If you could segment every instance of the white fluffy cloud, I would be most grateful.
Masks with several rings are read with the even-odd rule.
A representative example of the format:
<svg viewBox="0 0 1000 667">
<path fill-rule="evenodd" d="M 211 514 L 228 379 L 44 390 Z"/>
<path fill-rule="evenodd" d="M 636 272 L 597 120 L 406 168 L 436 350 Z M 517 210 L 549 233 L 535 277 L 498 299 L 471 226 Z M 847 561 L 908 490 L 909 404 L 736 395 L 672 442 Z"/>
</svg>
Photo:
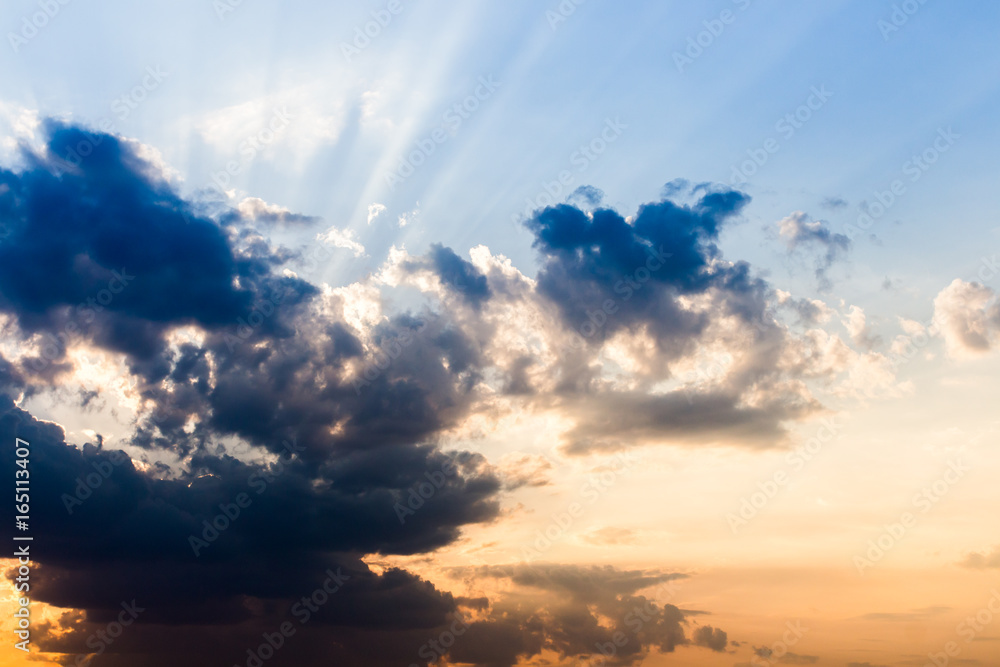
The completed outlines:
<svg viewBox="0 0 1000 667">
<path fill-rule="evenodd" d="M 957 279 L 938 294 L 934 301 L 934 314 L 933 323 L 943 336 L 949 356 L 959 358 L 975 356 L 989 352 L 996 343 L 997 334 L 1000 329 L 1000 304 L 993 290 L 977 283 L 970 283 Z"/>
</svg>

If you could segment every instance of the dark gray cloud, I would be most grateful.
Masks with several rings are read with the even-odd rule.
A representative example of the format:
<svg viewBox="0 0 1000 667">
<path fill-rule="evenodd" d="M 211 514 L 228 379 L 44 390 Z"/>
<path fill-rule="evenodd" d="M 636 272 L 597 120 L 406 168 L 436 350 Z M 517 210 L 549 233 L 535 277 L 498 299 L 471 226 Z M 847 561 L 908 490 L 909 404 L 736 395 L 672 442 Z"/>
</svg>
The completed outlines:
<svg viewBox="0 0 1000 667">
<path fill-rule="evenodd" d="M 341 568 L 351 578 L 282 655 L 293 664 L 325 664 L 332 650 L 342 664 L 401 664 L 429 631 L 449 624 L 459 608 L 452 596 L 400 569 L 373 574 L 358 555 L 423 553 L 452 542 L 463 525 L 496 519 L 501 481 L 481 455 L 435 448 L 436 437 L 468 408 L 470 380 L 480 364 L 475 346 L 444 317 L 398 314 L 364 334 L 390 351 L 392 363 L 355 383 L 345 379 L 344 367 L 368 355 L 356 331 L 340 322 L 315 322 L 308 312 L 319 291 L 310 284 L 274 272 L 295 256 L 270 245 L 239 212 L 215 219 L 198 216 L 199 207 L 180 198 L 126 142 L 50 122 L 47 155 L 25 154 L 30 167 L 19 173 L 0 171 L 0 309 L 14 316 L 21 336 L 46 335 L 53 341 L 43 356 L 0 363 L 0 437 L 32 442 L 33 510 L 46 519 L 35 525 L 33 599 L 77 611 L 70 634 L 47 634 L 38 642 L 45 651 L 87 652 L 86 638 L 126 600 L 147 608 L 133 631 L 94 665 L 229 664 L 290 615 L 297 600 L 320 586 L 327 570 Z M 159 465 L 139 470 L 126 456 L 105 449 L 101 440 L 80 448 L 66 442 L 60 426 L 40 421 L 14 404 L 12 397 L 45 390 L 57 374 L 71 369 L 64 347 L 79 341 L 122 354 L 144 404 L 153 406 L 136 422 L 129 444 L 186 457 L 183 471 Z M 231 437 L 283 458 L 268 468 L 232 457 L 220 443 Z M 201 343 L 167 344 L 169 331 L 192 323 L 205 334 Z M 72 166 L 56 159 L 85 144 L 90 154 Z M 250 501 L 234 519 L 221 518 L 242 496 Z M 403 522 L 394 507 L 403 502 L 419 508 Z M 431 497 L 411 499 L 417 488 L 434 482 Z M 442 250 L 438 264 L 446 271 L 457 267 Z M 13 451 L 5 447 L 0 459 L 13 468 Z M 205 523 L 229 524 L 219 534 Z M 193 416 L 199 419 L 196 429 L 183 428 Z"/>
<path fill-rule="evenodd" d="M 439 244 L 432 244 L 427 260 L 430 267 L 438 276 L 442 284 L 459 294 L 471 305 L 478 307 L 482 302 L 490 298 L 491 292 L 486 279 L 474 266 L 457 255 L 454 251 Z"/>
<path fill-rule="evenodd" d="M 620 329 L 642 325 L 651 327 L 663 349 L 683 350 L 705 326 L 706 321 L 683 310 L 678 303 L 678 297 L 718 288 L 731 293 L 734 298 L 726 304 L 731 312 L 743 314 L 745 302 L 761 292 L 764 286 L 749 277 L 746 266 L 715 266 L 712 261 L 721 255 L 715 243 L 722 225 L 740 212 L 750 198 L 732 190 L 706 191 L 694 205 L 679 205 L 669 200 L 643 205 L 631 224 L 611 209 L 599 209 L 589 214 L 565 204 L 540 210 L 524 224 L 535 236 L 534 246 L 541 255 L 542 265 L 538 275 L 538 291 L 557 306 L 566 324 L 589 342 L 598 343 Z M 595 316 L 607 304 L 613 304 L 603 318 Z"/>
<path fill-rule="evenodd" d="M 628 220 L 610 209 L 585 210 L 566 204 L 537 211 L 526 223 L 541 261 L 536 288 L 521 293 L 439 244 L 403 267 L 411 273 L 430 271 L 454 298 L 413 311 L 393 311 L 372 325 L 340 318 L 337 298 L 280 271 L 299 260 L 295 253 L 274 246 L 254 225 L 312 221 L 262 204 L 207 217 L 200 205 L 181 198 L 125 141 L 52 122 L 46 155 L 27 154 L 28 170 L 0 174 L 0 310 L 12 316 L 22 343 L 37 333 L 52 341 L 39 357 L 0 362 L 0 437 L 31 440 L 39 517 L 34 599 L 69 609 L 63 634 L 50 627 L 39 642 L 46 651 L 83 652 L 88 637 L 131 599 L 146 609 L 134 628 L 93 665 L 243 664 L 247 649 L 294 614 L 296 602 L 321 586 L 328 570 L 342 570 L 350 578 L 280 652 L 286 664 L 400 665 L 430 661 L 419 648 L 466 617 L 469 628 L 447 653 L 452 661 L 504 667 L 547 650 L 574 660 L 612 646 L 619 665 L 685 646 L 724 651 L 730 643 L 723 629 L 688 623 L 697 613 L 648 599 L 643 592 L 677 575 L 551 565 L 469 569 L 462 577 L 507 581 L 530 594 L 471 600 L 456 597 L 401 569 L 374 572 L 360 559 L 367 554 L 425 554 L 456 541 L 463 526 L 498 520 L 502 490 L 547 484 L 546 466 L 536 461 L 494 465 L 476 452 L 444 451 L 440 442 L 484 401 L 485 379 L 498 365 L 485 351 L 496 341 L 489 309 L 500 299 L 535 299 L 555 314 L 559 335 L 577 331 L 586 341 L 578 350 L 559 350 L 556 388 L 546 397 L 530 374 L 543 363 L 532 351 L 518 353 L 503 370 L 502 396 L 558 402 L 578 420 L 567 450 L 574 453 L 640 444 L 647 439 L 695 442 L 728 437 L 756 445 L 780 440 L 783 422 L 814 411 L 814 403 L 767 391 L 782 378 L 777 362 L 788 337 L 767 312 L 772 289 L 743 262 L 726 262 L 717 245 L 721 231 L 740 215 L 750 198 L 736 191 L 676 181 Z M 183 466 L 139 466 L 104 445 L 102 438 L 78 448 L 57 425 L 34 418 L 14 398 L 46 390 L 73 367 L 64 350 L 75 341 L 120 354 L 142 408 L 124 442 L 154 459 L 176 457 Z M 649 395 L 648 382 L 631 391 L 601 388 L 581 358 L 615 333 L 647 331 L 663 363 L 680 359 L 721 319 L 736 321 L 753 352 L 711 391 Z M 212 540 L 206 528 L 242 494 L 253 500 Z M 85 143 L 91 154 L 70 168 L 54 159 Z M 582 206 L 598 206 L 601 193 L 592 187 L 577 192 Z M 199 330 L 197 340 L 177 340 L 172 334 L 187 324 Z M 616 312 L 596 327 L 593 313 L 611 301 Z M 101 483 L 80 493 L 80 481 L 97 472 Z M 751 386 L 759 397 L 751 408 L 741 399 Z M 435 490 L 426 498 L 412 495 L 431 482 Z M 684 305 L 694 298 L 709 304 L 699 311 Z M 12 451 L 3 450 L 0 463 L 12 466 Z M 251 462 L 280 455 L 280 465 Z M 194 553 L 192 534 L 208 542 Z M 234 456 L 233 441 L 253 455 Z"/>
<path fill-rule="evenodd" d="M 711 649 L 717 652 L 724 652 L 728 644 L 727 633 L 720 629 L 709 626 L 703 626 L 696 629 L 692 636 L 692 642 L 696 645 Z"/>
<path fill-rule="evenodd" d="M 725 632 L 698 628 L 692 637 L 687 636 L 688 617 L 696 614 L 667 603 L 659 603 L 644 593 L 673 591 L 674 582 L 685 575 L 616 569 L 611 567 L 561 565 L 540 563 L 530 565 L 484 566 L 457 570 L 456 575 L 466 578 L 506 580 L 515 585 L 517 592 L 493 601 L 490 619 L 502 619 L 509 625 L 516 624 L 522 628 L 522 639 L 513 644 L 509 661 L 493 664 L 510 667 L 515 657 L 531 657 L 543 648 L 569 658 L 584 660 L 601 655 L 609 665 L 630 665 L 641 661 L 654 650 L 667 654 L 682 646 L 697 646 L 722 651 L 727 645 Z M 476 643 L 499 641 L 505 637 L 504 625 L 484 626 L 481 635 L 460 638 L 449 657 L 458 663 L 476 657 Z"/>
</svg>

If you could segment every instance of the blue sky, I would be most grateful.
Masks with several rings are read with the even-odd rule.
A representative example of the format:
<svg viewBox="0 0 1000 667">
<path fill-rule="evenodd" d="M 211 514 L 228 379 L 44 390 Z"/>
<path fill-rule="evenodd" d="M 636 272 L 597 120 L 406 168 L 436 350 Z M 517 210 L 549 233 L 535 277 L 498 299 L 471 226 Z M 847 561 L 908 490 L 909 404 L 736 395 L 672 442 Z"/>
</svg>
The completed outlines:
<svg viewBox="0 0 1000 667">
<path fill-rule="evenodd" d="M 574 185 L 593 184 L 606 192 L 607 202 L 628 214 L 672 179 L 727 182 L 733 167 L 772 136 L 781 147 L 751 179 L 747 189 L 755 198 L 745 226 L 729 232 L 723 242 L 729 256 L 774 265 L 759 230 L 797 208 L 830 221 L 835 230 L 851 222 L 876 190 L 885 189 L 909 157 L 931 144 L 939 127 L 953 127 L 962 138 L 873 230 L 883 244 L 858 243 L 856 260 L 919 283 L 933 248 L 935 266 L 959 272 L 985 243 L 996 241 L 994 221 L 976 194 L 989 186 L 998 53 L 981 47 L 990 41 L 998 7 L 927 2 L 897 31 L 882 34 L 878 22 L 892 17 L 892 3 L 837 2 L 814 6 L 742 2 L 636 4 L 628 7 L 585 1 L 553 29 L 546 13 L 559 5 L 409 2 L 351 63 L 341 50 L 382 4 L 300 3 L 277 7 L 247 1 L 218 17 L 211 3 L 109 3 L 82 10 L 70 2 L 19 53 L 4 49 L 5 102 L 90 124 L 110 116 L 117 131 L 157 148 L 193 189 L 237 154 L 238 136 L 212 146 L 192 124 L 214 111 L 261 100 L 289 100 L 289 113 L 307 105 L 313 124 L 328 116 L 334 126 L 326 135 L 292 147 L 279 140 L 233 184 L 268 201 L 355 229 L 375 258 L 398 240 L 415 250 L 435 240 L 460 248 L 484 243 L 523 265 L 533 259 L 524 235 L 512 232 L 509 220 L 571 164 L 572 153 L 598 135 L 607 118 L 619 118 L 629 128 L 600 158 L 572 176 Z M 492 75 L 502 85 L 411 178 L 393 193 L 377 177 L 431 130 L 448 107 L 467 96 L 482 75 Z M 826 86 L 834 96 L 788 140 L 775 131 L 775 122 L 805 102 L 812 86 Z M 168 76 L 125 120 L 119 120 L 109 105 L 141 82 L 147 66 L 160 67 Z M 673 56 L 726 9 L 735 18 L 679 73 Z M 3 23 L 15 27 L 34 4 L 14 2 L 4 5 Z M 389 207 L 381 225 L 369 228 L 360 213 L 373 201 Z M 401 231 L 385 222 L 418 207 L 423 224 Z M 850 287 L 860 293 L 877 290 L 867 270 L 851 271 Z M 957 239 L 940 220 L 961 219 L 966 233 Z M 849 206 L 830 212 L 819 204 L 828 197 L 843 198 Z M 375 114 L 369 124 L 359 118 L 367 96 Z M 365 270 L 362 262 L 343 270 Z"/>
</svg>

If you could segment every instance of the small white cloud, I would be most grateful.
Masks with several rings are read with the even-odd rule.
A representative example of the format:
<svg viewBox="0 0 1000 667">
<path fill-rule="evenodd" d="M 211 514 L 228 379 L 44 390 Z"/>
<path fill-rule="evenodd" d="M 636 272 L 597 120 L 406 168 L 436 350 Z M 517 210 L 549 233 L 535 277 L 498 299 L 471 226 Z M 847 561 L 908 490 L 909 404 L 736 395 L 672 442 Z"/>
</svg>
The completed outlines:
<svg viewBox="0 0 1000 667">
<path fill-rule="evenodd" d="M 418 219 L 420 214 L 420 205 L 417 201 L 417 206 L 411 211 L 401 214 L 398 219 L 399 225 L 402 228 L 412 223 Z"/>
<path fill-rule="evenodd" d="M 243 218 L 274 224 L 305 223 L 315 222 L 317 218 L 300 214 L 293 213 L 288 209 L 275 204 L 268 203 L 258 197 L 246 197 L 238 204 L 237 209 Z"/>
<path fill-rule="evenodd" d="M 356 240 L 354 232 L 350 229 L 342 230 L 335 227 L 331 227 L 324 232 L 317 235 L 317 239 L 324 243 L 337 247 L 347 249 L 353 252 L 355 257 L 361 257 L 366 254 L 366 250 L 364 246 Z"/>
<path fill-rule="evenodd" d="M 847 316 L 841 321 L 850 335 L 853 343 L 857 346 L 868 349 L 872 348 L 880 342 L 878 337 L 873 335 L 867 324 L 866 317 L 863 309 L 857 306 L 852 305 L 849 310 Z"/>
<path fill-rule="evenodd" d="M 378 203 L 373 203 L 368 206 L 368 211 L 367 224 L 371 224 L 378 216 L 386 210 L 386 206 L 382 204 Z"/>
</svg>

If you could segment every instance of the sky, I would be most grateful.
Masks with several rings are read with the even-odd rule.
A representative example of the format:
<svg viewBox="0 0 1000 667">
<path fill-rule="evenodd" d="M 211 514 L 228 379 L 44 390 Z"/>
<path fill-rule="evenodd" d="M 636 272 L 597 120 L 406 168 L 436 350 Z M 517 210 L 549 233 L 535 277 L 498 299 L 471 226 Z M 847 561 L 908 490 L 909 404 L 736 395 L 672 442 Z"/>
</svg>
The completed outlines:
<svg viewBox="0 0 1000 667">
<path fill-rule="evenodd" d="M 17 493 L 0 518 L 11 538 L 3 558 L 0 663 L 107 667 L 316 665 L 397 666 L 991 666 L 1000 659 L 1000 544 L 996 400 L 1000 367 L 1000 224 L 996 205 L 1000 51 L 995 42 L 1000 6 L 988 2 L 715 0 L 702 3 L 580 0 L 446 3 L 424 0 L 345 2 L 8 0 L 0 9 L 0 466 Z"/>
</svg>

